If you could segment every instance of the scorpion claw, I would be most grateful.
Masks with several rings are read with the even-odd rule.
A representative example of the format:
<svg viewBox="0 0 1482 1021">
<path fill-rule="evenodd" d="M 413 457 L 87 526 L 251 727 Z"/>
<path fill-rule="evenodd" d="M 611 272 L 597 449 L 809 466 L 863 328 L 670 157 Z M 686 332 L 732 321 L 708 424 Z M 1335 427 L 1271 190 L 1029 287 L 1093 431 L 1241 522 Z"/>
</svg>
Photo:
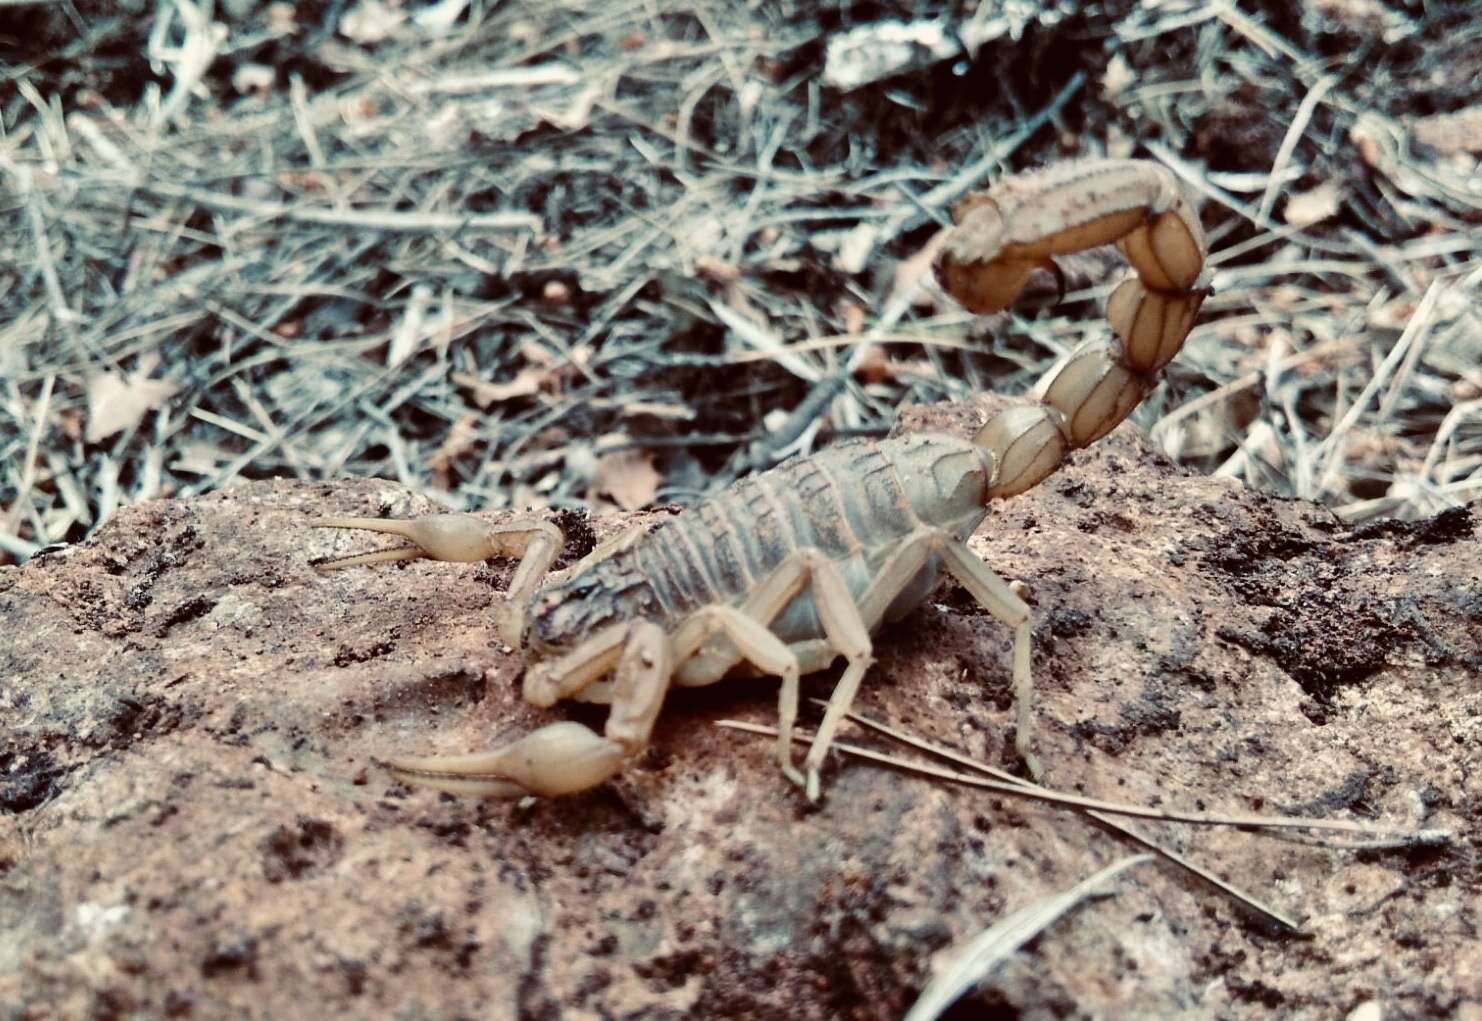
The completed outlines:
<svg viewBox="0 0 1482 1021">
<path fill-rule="evenodd" d="M 528 796 L 532 793 L 516 783 L 482 775 L 459 775 L 447 765 L 448 759 L 433 758 L 381 760 L 377 763 L 387 769 L 395 779 L 417 786 L 462 796 L 513 799 Z"/>
<path fill-rule="evenodd" d="M 581 791 L 601 783 L 619 772 L 627 756 L 623 747 L 574 722 L 560 722 L 543 727 L 499 750 L 471 755 L 389 760 L 384 764 L 399 780 L 461 795 L 508 798 L 531 795 L 557 796 Z"/>
<path fill-rule="evenodd" d="M 370 531 L 404 538 L 412 544 L 368 553 L 320 560 L 313 565 L 323 571 L 400 559 L 426 558 L 454 562 L 477 562 L 488 558 L 496 552 L 490 546 L 485 524 L 469 515 L 448 513 L 408 519 L 353 517 L 336 517 L 311 521 L 314 527 Z"/>
</svg>

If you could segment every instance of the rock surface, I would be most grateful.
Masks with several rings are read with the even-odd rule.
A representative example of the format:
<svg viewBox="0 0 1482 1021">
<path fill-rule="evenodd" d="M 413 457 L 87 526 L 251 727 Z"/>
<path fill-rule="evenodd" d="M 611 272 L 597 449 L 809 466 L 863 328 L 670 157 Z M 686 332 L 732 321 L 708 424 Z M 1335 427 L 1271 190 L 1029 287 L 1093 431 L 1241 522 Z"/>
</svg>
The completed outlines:
<svg viewBox="0 0 1482 1021">
<path fill-rule="evenodd" d="M 775 681 L 741 680 L 673 696 L 649 751 L 618 780 L 582 797 L 525 804 L 462 801 L 389 783 L 373 756 L 484 749 L 558 717 L 601 723 L 590 706 L 541 712 L 518 700 L 519 657 L 500 648 L 488 623 L 508 565 L 412 564 L 318 575 L 308 561 L 367 540 L 299 526 L 329 513 L 422 513 L 431 508 L 391 484 L 272 481 L 193 500 L 126 507 L 91 540 L 0 573 L 0 1015 L 10 1018 L 140 1017 L 669 1018 L 700 1017 L 899 1018 L 928 978 L 935 953 L 1035 899 L 1064 890 L 1129 849 L 1075 814 L 836 760 L 820 808 L 808 808 L 778 773 L 768 741 L 713 727 L 716 718 L 775 719 Z M 1108 799 L 1228 812 L 1288 812 L 1449 829 L 1459 838 L 1449 850 L 1359 853 L 1219 829 L 1156 825 L 1163 841 L 1305 921 L 1305 939 L 1277 934 L 1171 865 L 1140 866 L 1012 958 L 948 1017 L 1339 1017 L 1376 1002 L 1385 1016 L 1482 1018 L 1482 815 L 1482 543 L 1470 511 L 1351 531 L 1318 508 L 1179 473 L 1124 427 L 1031 493 L 1001 505 L 971 544 L 1002 574 L 1031 584 L 1039 744 L 1054 786 Z M 998 763 L 1009 762 L 1008 634 L 951 585 L 882 638 L 859 708 Z M 907 428 L 971 429 L 980 408 L 908 410 Z M 622 522 L 562 516 L 573 556 Z"/>
</svg>

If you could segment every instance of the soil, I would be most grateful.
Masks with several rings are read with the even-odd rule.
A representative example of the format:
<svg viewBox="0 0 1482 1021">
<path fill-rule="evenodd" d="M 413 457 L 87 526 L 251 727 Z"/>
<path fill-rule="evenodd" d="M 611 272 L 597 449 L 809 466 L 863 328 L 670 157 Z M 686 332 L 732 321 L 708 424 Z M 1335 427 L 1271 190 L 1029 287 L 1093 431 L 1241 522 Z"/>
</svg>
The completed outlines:
<svg viewBox="0 0 1482 1021">
<path fill-rule="evenodd" d="M 932 783 L 859 762 L 832 762 L 822 804 L 810 807 L 778 773 L 769 741 L 714 727 L 720 717 L 773 722 L 775 681 L 734 681 L 672 696 L 651 748 L 618 780 L 580 797 L 524 803 L 465 801 L 388 782 L 375 756 L 485 749 L 557 717 L 601 723 L 590 706 L 536 710 L 518 699 L 519 654 L 500 647 L 489 621 L 509 566 L 418 563 L 319 575 L 308 564 L 365 538 L 304 527 L 321 514 L 427 512 L 431 506 L 390 483 L 267 481 L 193 499 L 127 505 L 93 538 L 0 571 L 0 618 L 25 625 L 0 637 L 0 930 L 0 1017 L 242 1017 L 347 1016 L 425 1018 L 900 1018 L 928 978 L 938 951 L 1129 852 L 1077 814 Z M 1126 426 L 1035 490 L 1000 507 L 971 544 L 1004 577 L 1026 580 L 1033 595 L 1038 742 L 1053 786 L 1108 799 L 1210 811 L 1314 814 L 1452 831 L 1450 848 L 1364 853 L 1228 830 L 1158 825 L 1162 841 L 1303 920 L 1300 936 L 1277 931 L 1171 865 L 1139 867 L 1007 961 L 948 1017 L 1339 1017 L 1346 1016 L 1482 1019 L 1481 811 L 1482 546 L 1473 510 L 1350 531 L 1325 510 L 1175 469 Z M 859 708 L 999 764 L 1013 765 L 1006 632 L 950 584 L 906 621 L 883 632 Z M 968 430 L 983 418 L 982 404 L 908 408 L 902 427 Z M 582 548 L 632 519 L 568 515 L 560 523 Z"/>
</svg>

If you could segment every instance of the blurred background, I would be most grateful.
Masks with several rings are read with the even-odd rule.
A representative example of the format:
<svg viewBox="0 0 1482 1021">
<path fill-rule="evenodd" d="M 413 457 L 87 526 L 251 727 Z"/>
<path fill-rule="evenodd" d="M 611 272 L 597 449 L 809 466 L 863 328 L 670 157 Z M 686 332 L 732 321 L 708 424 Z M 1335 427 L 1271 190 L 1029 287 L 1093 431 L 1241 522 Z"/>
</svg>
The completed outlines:
<svg viewBox="0 0 1482 1021">
<path fill-rule="evenodd" d="M 1012 312 L 976 321 L 939 294 L 922 257 L 956 199 L 1008 173 L 1074 157 L 1137 156 L 1169 166 L 1199 207 L 1211 242 L 1214 295 L 1165 384 L 1135 415 L 1167 457 L 1277 494 L 1321 501 L 1348 522 L 1435 516 L 1482 494 L 1482 21 L 1472 0 L 1295 0 L 1291 2 L 675 3 L 662 0 L 551 3 L 0 0 L 0 563 L 84 537 L 124 502 L 200 493 L 256 477 L 385 476 L 458 508 L 521 506 L 624 508 L 690 503 L 734 478 L 847 435 L 885 435 L 902 404 L 1025 391 L 1059 356 L 1106 327 L 1099 306 L 1123 266 L 1114 250 L 1066 259 L 1067 299 L 1047 273 Z"/>
</svg>

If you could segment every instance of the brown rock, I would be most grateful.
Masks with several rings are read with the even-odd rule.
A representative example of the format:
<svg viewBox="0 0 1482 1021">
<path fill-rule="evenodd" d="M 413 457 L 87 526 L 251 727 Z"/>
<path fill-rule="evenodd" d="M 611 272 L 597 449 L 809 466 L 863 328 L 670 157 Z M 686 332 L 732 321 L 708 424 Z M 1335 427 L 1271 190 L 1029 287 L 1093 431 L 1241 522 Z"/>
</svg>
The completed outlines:
<svg viewBox="0 0 1482 1021">
<path fill-rule="evenodd" d="M 1072 813 L 938 785 L 849 761 L 833 767 L 822 806 L 809 809 L 778 773 L 767 741 L 713 728 L 720 716 L 773 721 L 775 681 L 738 681 L 673 696 L 651 750 L 618 781 L 585 796 L 530 805 L 461 801 L 388 783 L 374 755 L 485 749 L 553 718 L 518 700 L 519 658 L 500 649 L 488 624 L 507 566 L 418 564 L 317 575 L 307 562 L 366 538 L 300 527 L 314 515 L 431 509 L 391 484 L 272 481 L 194 500 L 126 507 L 90 541 L 0 572 L 0 933 L 0 1013 L 7 1017 L 681 1017 L 899 1018 L 926 980 L 934 952 L 1127 853 L 1115 839 Z M 1478 856 L 1482 695 L 1482 549 L 1470 511 L 1349 531 L 1322 509 L 1183 474 L 1152 456 L 1126 427 L 1031 493 L 1002 505 L 972 544 L 1003 575 L 1028 581 L 1035 607 L 1038 740 L 1054 786 L 1109 799 L 1232 812 L 1297 812 L 1453 830 L 1452 850 L 1353 853 L 1224 830 L 1157 826 L 1167 843 L 1307 921 L 1310 939 L 1282 938 L 1170 866 L 1139 868 L 1010 960 L 973 995 L 966 1017 L 994 1008 L 1023 1017 L 1336 1017 L 1376 1000 L 1386 1016 L 1447 1017 L 1482 1003 Z M 999 763 L 1010 745 L 1005 631 L 950 586 L 882 639 L 860 708 Z M 975 409 L 908 410 L 908 428 L 973 427 Z M 558 712 L 596 723 L 589 707 Z"/>
</svg>

